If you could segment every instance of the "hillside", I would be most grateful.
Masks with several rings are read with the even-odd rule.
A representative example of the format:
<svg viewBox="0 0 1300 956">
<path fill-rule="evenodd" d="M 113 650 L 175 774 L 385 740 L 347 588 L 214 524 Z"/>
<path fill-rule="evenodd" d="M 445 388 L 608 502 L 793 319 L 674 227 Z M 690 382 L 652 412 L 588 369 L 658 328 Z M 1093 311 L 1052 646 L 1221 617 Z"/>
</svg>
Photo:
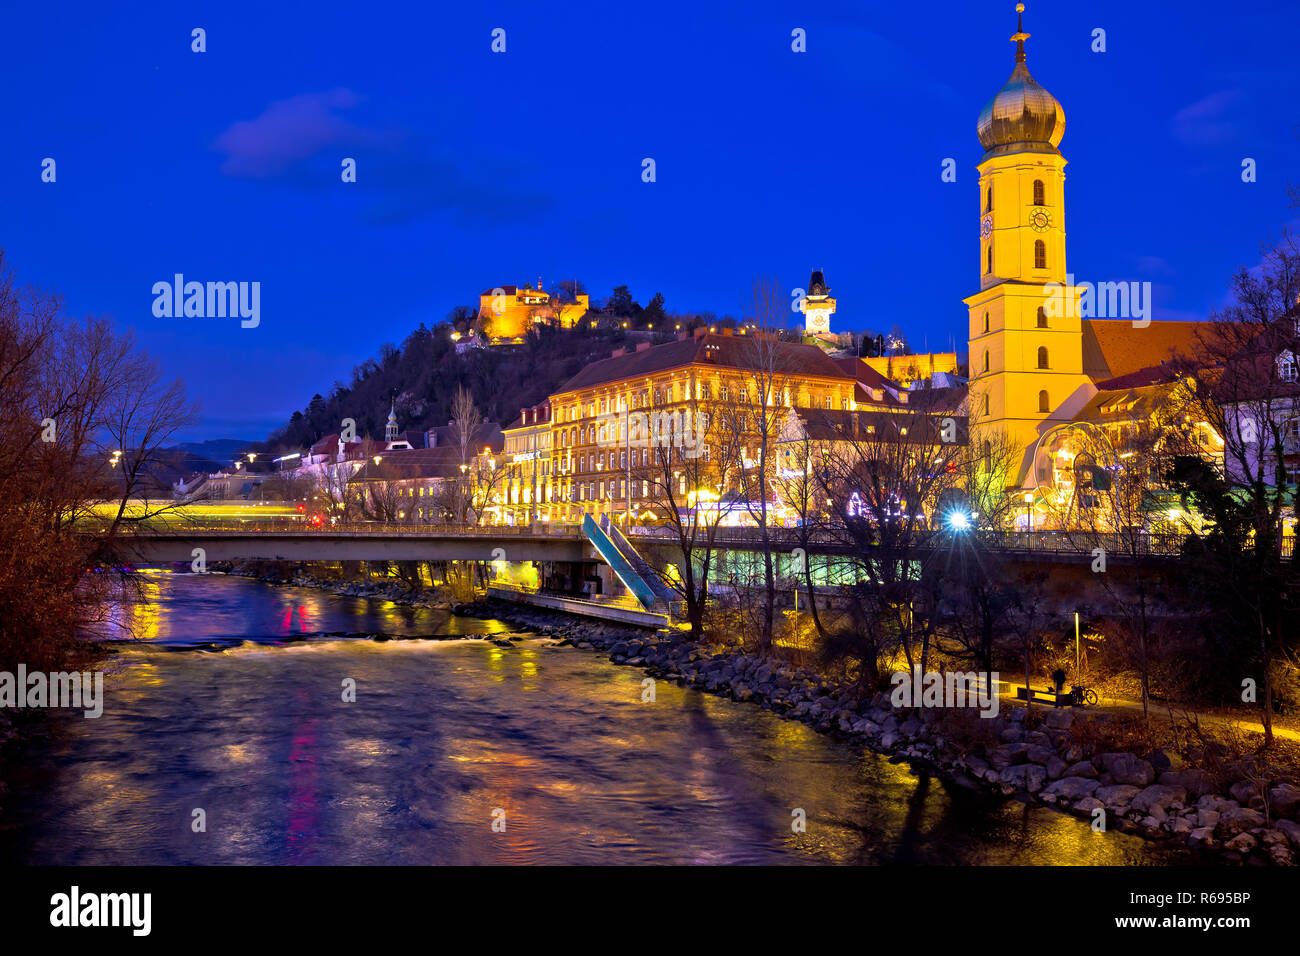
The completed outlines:
<svg viewBox="0 0 1300 956">
<path fill-rule="evenodd" d="M 359 435 L 383 436 L 390 400 L 394 399 L 401 429 L 421 429 L 447 424 L 458 386 L 467 387 L 485 418 L 506 426 L 518 416 L 521 407 L 542 403 L 556 388 L 594 359 L 608 356 L 612 350 L 647 340 L 648 334 L 606 328 L 563 331 L 541 326 L 528 335 L 524 345 L 470 350 L 458 355 L 450 336 L 453 330 L 446 322 L 429 329 L 423 323 L 398 347 L 385 345 L 377 358 L 368 359 L 355 369 L 351 383 L 337 383 L 327 396 L 315 395 L 305 408 L 269 436 L 265 447 L 272 449 L 306 447 L 325 435 L 338 432 L 343 417 L 354 418 Z M 654 342 L 668 341 L 670 334 L 655 335 Z"/>
</svg>

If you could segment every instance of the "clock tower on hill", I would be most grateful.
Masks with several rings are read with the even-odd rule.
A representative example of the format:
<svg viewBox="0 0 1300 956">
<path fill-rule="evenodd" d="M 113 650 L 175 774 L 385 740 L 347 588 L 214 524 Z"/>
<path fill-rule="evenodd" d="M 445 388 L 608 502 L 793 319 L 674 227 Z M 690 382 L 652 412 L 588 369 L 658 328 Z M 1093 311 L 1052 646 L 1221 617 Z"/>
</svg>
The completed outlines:
<svg viewBox="0 0 1300 956">
<path fill-rule="evenodd" d="M 826 284 L 822 270 L 814 270 L 811 274 L 806 294 L 800 303 L 800 309 L 805 317 L 805 333 L 809 335 L 826 334 L 830 332 L 830 317 L 836 310 L 836 301 L 830 294 L 830 289 Z"/>
</svg>

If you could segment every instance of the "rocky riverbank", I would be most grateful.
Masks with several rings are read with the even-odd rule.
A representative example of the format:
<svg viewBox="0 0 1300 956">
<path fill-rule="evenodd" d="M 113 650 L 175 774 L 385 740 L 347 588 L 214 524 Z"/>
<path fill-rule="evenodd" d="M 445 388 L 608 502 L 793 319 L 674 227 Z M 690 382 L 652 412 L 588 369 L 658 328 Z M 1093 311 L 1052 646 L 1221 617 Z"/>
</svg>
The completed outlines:
<svg viewBox="0 0 1300 956">
<path fill-rule="evenodd" d="M 636 629 L 495 601 L 455 607 L 458 614 L 497 619 L 589 649 L 607 652 L 613 662 L 644 668 L 649 675 L 758 705 L 815 728 L 923 766 L 959 784 L 1055 808 L 1090 821 L 1103 817 L 1106 827 L 1156 840 L 1176 840 L 1215 859 L 1257 865 L 1292 865 L 1300 841 L 1300 789 L 1291 781 L 1221 781 L 1206 771 L 1188 766 L 1179 755 L 1160 751 L 1142 754 L 1097 751 L 1095 723 L 1109 719 L 1103 715 L 1078 715 L 1070 710 L 1028 710 L 1018 705 L 994 718 L 981 718 L 971 711 L 892 707 L 888 694 L 860 695 L 855 688 L 838 687 L 818 673 L 756 655 L 701 646 L 676 634 Z"/>
<path fill-rule="evenodd" d="M 300 573 L 289 578 L 255 575 L 269 583 L 317 587 L 343 595 L 378 598 L 422 606 L 444 607 L 458 615 L 497 619 L 580 648 L 607 652 L 612 662 L 640 667 L 652 676 L 757 705 L 876 751 L 921 765 L 957 784 L 1043 805 L 1149 839 L 1178 841 L 1212 859 L 1255 865 L 1292 865 L 1300 843 L 1300 788 L 1291 780 L 1229 779 L 1186 764 L 1180 755 L 1159 750 L 1143 754 L 1106 751 L 1096 744 L 1105 715 L 1013 707 L 988 720 L 969 709 L 894 708 L 887 693 L 861 694 L 857 688 L 839 686 L 815 671 L 763 656 L 696 644 L 679 633 L 640 629 L 494 600 L 454 606 L 433 592 L 409 591 L 397 582 L 331 582 Z"/>
</svg>

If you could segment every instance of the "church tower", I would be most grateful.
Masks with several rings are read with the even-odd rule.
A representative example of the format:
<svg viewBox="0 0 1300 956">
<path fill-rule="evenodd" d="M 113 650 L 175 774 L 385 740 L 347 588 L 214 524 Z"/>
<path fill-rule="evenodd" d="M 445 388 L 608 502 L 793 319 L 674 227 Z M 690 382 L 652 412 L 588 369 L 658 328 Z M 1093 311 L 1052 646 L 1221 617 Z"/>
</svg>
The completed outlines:
<svg viewBox="0 0 1300 956">
<path fill-rule="evenodd" d="M 805 334 L 810 335 L 830 333 L 830 317 L 836 310 L 836 301 L 830 294 L 822 270 L 814 270 L 811 274 L 807 291 L 799 306 L 805 317 Z"/>
<path fill-rule="evenodd" d="M 1008 81 L 981 111 L 976 131 L 984 151 L 979 170 L 979 251 L 980 291 L 964 300 L 969 312 L 970 410 L 973 441 L 978 449 L 999 447 L 1001 436 L 1020 453 L 1017 474 L 1007 474 L 1007 485 L 1035 486 L 1029 459 L 1040 436 L 1058 423 L 1070 420 L 1096 390 L 1082 368 L 1082 332 L 1077 289 L 1066 285 L 1064 210 L 1065 159 L 1058 150 L 1065 128 L 1064 111 L 1052 95 L 1035 81 L 1027 69 L 1022 15 L 1025 5 L 1017 3 L 1018 27 L 1011 39 L 1016 45 L 1015 67 Z"/>
<path fill-rule="evenodd" d="M 397 441 L 399 432 L 399 425 L 395 411 L 395 401 L 390 406 L 390 413 L 387 420 L 385 428 L 385 440 L 390 444 Z"/>
</svg>

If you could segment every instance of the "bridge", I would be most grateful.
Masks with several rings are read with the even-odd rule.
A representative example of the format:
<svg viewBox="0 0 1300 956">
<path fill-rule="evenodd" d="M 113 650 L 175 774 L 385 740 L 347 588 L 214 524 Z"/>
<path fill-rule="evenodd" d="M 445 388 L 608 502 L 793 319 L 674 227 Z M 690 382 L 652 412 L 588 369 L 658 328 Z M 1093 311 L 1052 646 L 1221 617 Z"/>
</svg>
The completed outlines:
<svg viewBox="0 0 1300 956">
<path fill-rule="evenodd" d="M 577 562 L 594 559 L 586 541 L 577 531 L 502 527 L 467 527 L 372 523 L 354 523 L 312 528 L 302 523 L 208 522 L 162 527 L 147 527 L 121 534 L 120 539 L 127 553 L 139 563 L 188 563 L 195 559 L 195 549 L 202 549 L 206 562 L 248 560 L 299 562 L 322 561 L 511 561 Z"/>
<path fill-rule="evenodd" d="M 148 525 L 120 534 L 127 548 L 142 563 L 190 562 L 195 548 L 202 548 L 208 561 L 254 560 L 277 561 L 533 561 L 572 562 L 608 559 L 609 548 L 599 546 L 614 536 L 625 554 L 632 547 L 676 547 L 676 532 L 664 527 L 634 527 L 623 532 L 593 518 L 592 527 L 541 523 L 530 527 L 354 522 L 314 527 L 298 521 L 193 521 Z M 916 543 L 928 548 L 958 548 L 975 545 L 1013 558 L 1038 559 L 1056 563 L 1092 562 L 1095 549 L 1105 550 L 1109 562 L 1143 557 L 1177 559 L 1187 536 L 1179 534 L 1125 534 L 1048 531 L 1034 532 L 968 531 L 928 533 Z M 766 538 L 755 528 L 718 528 L 713 545 L 720 550 L 758 552 L 803 547 L 811 554 L 846 555 L 860 553 L 861 548 L 843 537 L 814 533 L 801 540 L 798 529 L 773 528 Z M 1284 540 L 1284 554 L 1290 557 L 1294 538 Z"/>
</svg>

